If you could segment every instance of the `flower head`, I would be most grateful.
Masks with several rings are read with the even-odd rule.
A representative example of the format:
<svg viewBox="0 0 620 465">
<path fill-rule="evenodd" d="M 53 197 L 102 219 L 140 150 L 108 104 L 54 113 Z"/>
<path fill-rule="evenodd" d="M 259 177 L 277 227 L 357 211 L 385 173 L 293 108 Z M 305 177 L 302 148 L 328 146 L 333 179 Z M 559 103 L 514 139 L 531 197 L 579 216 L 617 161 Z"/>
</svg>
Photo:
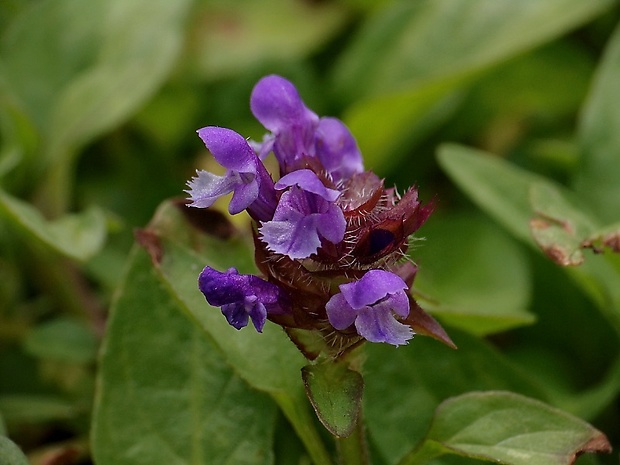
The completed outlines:
<svg viewBox="0 0 620 465">
<path fill-rule="evenodd" d="M 251 321 L 259 332 L 267 319 L 283 326 L 301 348 L 304 344 L 295 331 L 310 330 L 322 336 L 328 352 L 337 355 L 365 340 L 403 346 L 414 335 L 413 328 L 450 344 L 449 338 L 432 318 L 421 310 L 409 293 L 417 268 L 407 258 L 409 238 L 426 221 L 433 209 L 432 204 L 422 205 L 416 188 L 411 188 L 401 196 L 372 172 L 364 170 L 361 154 L 353 136 L 339 119 L 328 117 L 320 118 L 305 105 L 295 87 L 283 77 L 272 75 L 259 80 L 251 94 L 251 111 L 268 131 L 261 142 L 248 142 L 239 134 L 223 128 L 208 127 L 197 131 L 217 161 L 227 170 L 223 177 L 202 171 L 189 184 L 190 206 L 208 208 L 219 197 L 232 192 L 229 210 L 232 215 L 246 209 L 254 221 L 253 228 L 256 264 L 265 279 L 250 275 L 240 275 L 234 268 L 222 273 L 207 266 L 200 275 L 199 286 L 209 303 L 219 307 L 230 324 L 239 330 Z M 280 178 L 274 183 L 262 162 L 272 152 L 279 164 Z"/>
</svg>

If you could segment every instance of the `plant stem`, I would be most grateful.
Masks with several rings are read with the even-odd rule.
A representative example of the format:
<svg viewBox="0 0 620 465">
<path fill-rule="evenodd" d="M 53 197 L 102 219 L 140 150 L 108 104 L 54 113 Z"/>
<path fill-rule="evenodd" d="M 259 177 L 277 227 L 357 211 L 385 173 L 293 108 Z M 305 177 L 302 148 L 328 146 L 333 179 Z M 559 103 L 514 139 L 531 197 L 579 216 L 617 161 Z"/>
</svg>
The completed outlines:
<svg viewBox="0 0 620 465">
<path fill-rule="evenodd" d="M 339 460 L 339 465 L 370 465 L 367 443 L 366 441 L 364 421 L 361 414 L 351 435 L 345 438 L 337 438 L 336 442 Z"/>
<path fill-rule="evenodd" d="M 304 445 L 311 459 L 315 465 L 332 465 L 331 457 L 324 444 L 314 425 L 314 420 L 308 408 L 305 408 L 305 402 L 296 402 L 293 395 L 279 392 L 270 393 L 285 415 L 297 433 L 300 439 Z M 364 465 L 364 461 L 360 464 Z"/>
</svg>

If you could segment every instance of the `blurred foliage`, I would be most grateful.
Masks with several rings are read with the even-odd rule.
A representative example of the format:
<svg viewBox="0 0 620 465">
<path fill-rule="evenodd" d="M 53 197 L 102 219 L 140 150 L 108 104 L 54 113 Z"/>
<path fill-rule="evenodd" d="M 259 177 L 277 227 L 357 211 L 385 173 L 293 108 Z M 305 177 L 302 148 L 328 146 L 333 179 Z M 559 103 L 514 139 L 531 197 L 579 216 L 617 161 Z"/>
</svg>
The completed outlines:
<svg viewBox="0 0 620 465">
<path fill-rule="evenodd" d="M 227 245 L 191 237 L 168 203 L 151 224 L 169 241 L 174 259 L 155 271 L 143 250 L 130 251 L 135 228 L 144 227 L 163 200 L 182 195 L 186 179 L 210 161 L 194 130 L 205 125 L 225 126 L 256 140 L 264 133 L 249 111 L 249 94 L 256 80 L 267 73 L 280 73 L 295 83 L 308 106 L 318 113 L 341 117 L 356 135 L 368 166 L 402 189 L 417 183 L 424 199 L 437 198 L 438 208 L 413 244 L 412 255 L 421 268 L 415 287 L 422 305 L 444 323 L 460 348 L 456 353 L 420 337 L 403 349 L 368 345 L 365 407 L 375 463 L 397 463 L 424 436 L 435 407 L 448 397 L 474 390 L 509 390 L 541 400 L 586 419 L 609 436 L 616 455 L 580 459 L 578 463 L 615 463 L 620 445 L 620 256 L 612 251 L 620 242 L 620 6 L 613 0 L 380 0 L 275 0 L 230 2 L 222 0 L 0 0 L 0 434 L 0 448 L 13 464 L 27 463 L 15 443 L 37 464 L 64 455 L 75 463 L 90 463 L 89 435 L 98 465 L 141 463 L 207 463 L 205 457 L 235 457 L 235 463 L 293 463 L 322 457 L 321 432 L 307 427 L 308 413 L 297 372 L 304 362 L 280 347 L 289 342 L 273 327 L 262 336 L 232 333 L 216 311 L 206 316 L 203 298 L 195 292 L 195 277 L 205 262 L 254 269 L 242 237 Z M 252 359 L 253 339 L 270 346 L 269 351 Z M 99 365 L 94 359 L 109 326 Z M 271 369 L 260 366 L 261 357 L 274 361 Z M 550 259 L 578 264 L 562 268 Z M 181 246 L 200 243 L 199 253 Z"/>
</svg>

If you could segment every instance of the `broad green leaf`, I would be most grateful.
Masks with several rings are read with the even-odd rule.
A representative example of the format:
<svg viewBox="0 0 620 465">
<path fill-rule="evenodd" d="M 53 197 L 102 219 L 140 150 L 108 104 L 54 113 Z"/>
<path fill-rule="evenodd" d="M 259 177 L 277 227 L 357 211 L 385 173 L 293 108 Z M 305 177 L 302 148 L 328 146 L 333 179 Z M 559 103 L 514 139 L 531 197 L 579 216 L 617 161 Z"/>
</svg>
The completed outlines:
<svg viewBox="0 0 620 465">
<path fill-rule="evenodd" d="M 0 436 L 3 436 L 7 434 L 7 432 L 6 425 L 2 416 L 2 414 L 0 411 Z"/>
<path fill-rule="evenodd" d="M 6 437 L 0 435 L 0 465 L 28 465 L 30 463 L 26 457 L 16 444 Z"/>
<path fill-rule="evenodd" d="M 103 246 L 106 236 L 107 228 L 105 215 L 100 209 L 93 207 L 79 214 L 67 215 L 55 221 L 46 221 L 41 214 L 35 207 L 0 190 L 0 214 L 4 214 L 11 223 L 17 226 L 30 235 L 60 253 L 76 260 L 84 261 L 95 255 Z"/>
<path fill-rule="evenodd" d="M 586 3 L 579 0 L 554 0 L 543 2 L 531 0 L 517 2 L 488 0 L 424 0 L 415 2 L 401 1 L 392 3 L 371 18 L 337 64 L 333 78 L 335 95 L 347 102 L 356 102 L 345 114 L 345 120 L 355 135 L 362 150 L 372 160 L 390 161 L 405 142 L 409 142 L 440 122 L 450 114 L 454 91 L 468 85 L 473 79 L 492 66 L 545 42 L 595 17 L 613 4 L 613 0 L 598 0 Z"/>
<path fill-rule="evenodd" d="M 620 135 L 617 129 L 620 125 L 620 109 L 616 103 L 620 97 L 620 80 L 617 76 L 620 72 L 620 27 L 618 27 L 611 38 L 599 68 L 580 120 L 579 135 L 582 151 L 581 167 L 575 185 L 577 191 L 601 220 L 608 223 L 617 222 L 620 218 L 620 158 L 618 154 L 620 150 Z"/>
<path fill-rule="evenodd" d="M 319 418 L 325 427 L 335 436 L 339 438 L 348 437 L 353 431 L 359 419 L 363 389 L 363 379 L 360 373 L 349 368 L 346 363 L 327 361 L 319 364 L 305 366 L 302 370 L 303 379 L 308 396 Z"/>
<path fill-rule="evenodd" d="M 475 390 L 509 390 L 547 401 L 545 390 L 538 386 L 536 376 L 520 369 L 488 344 L 471 335 L 452 328 L 447 328 L 459 350 L 449 349 L 428 338 L 415 337 L 408 346 L 396 349 L 382 344 L 370 344 L 366 346 L 367 359 L 364 366 L 365 393 L 364 407 L 369 433 L 374 445 L 386 463 L 396 463 L 422 439 L 429 425 L 435 409 L 446 398 Z"/>
<path fill-rule="evenodd" d="M 48 138 L 48 153 L 52 156 L 62 156 L 68 148 L 72 148 L 85 142 L 116 125 L 138 108 L 161 84 L 172 68 L 182 43 L 182 27 L 190 1 L 186 0 L 172 2 L 136 0 L 129 2 L 117 0 L 104 2 L 101 29 L 102 39 L 95 62 L 82 73 L 74 78 L 58 96 L 52 110 Z"/>
<path fill-rule="evenodd" d="M 218 1 L 205 3 L 204 7 L 196 14 L 191 50 L 193 54 L 192 62 L 200 75 L 209 80 L 220 79 L 274 60 L 296 60 L 319 48 L 342 29 L 348 16 L 347 10 L 337 3 L 309 3 L 298 0 L 269 0 L 261 2 L 255 2 L 251 0 L 243 0 L 234 2 Z M 274 11 L 278 12 L 277 21 L 274 21 Z"/>
<path fill-rule="evenodd" d="M 508 392 L 491 391 L 470 393 L 446 400 L 437 409 L 430 429 L 422 445 L 401 461 L 399 465 L 414 465 L 426 463 L 430 454 L 453 454 L 508 465 L 572 465 L 578 456 L 585 452 L 611 452 L 611 447 L 605 435 L 585 422 L 562 411 L 536 400 Z"/>
<path fill-rule="evenodd" d="M 89 363 L 95 360 L 98 343 L 93 331 L 82 323 L 72 319 L 64 318 L 58 318 L 51 321 L 43 323 L 33 328 L 26 337 L 24 344 L 26 351 L 38 358 L 78 363 Z"/>
<path fill-rule="evenodd" d="M 276 412 L 275 405 L 267 396 L 252 389 L 227 365 L 218 347 L 185 316 L 180 303 L 154 269 L 146 252 L 138 249 L 133 251 L 127 275 L 114 303 L 101 356 L 101 363 L 93 422 L 92 443 L 95 462 L 100 465 L 146 464 L 151 465 L 218 463 L 269 464 L 273 459 L 271 450 Z"/>
<path fill-rule="evenodd" d="M 529 222 L 533 215 L 533 211 L 530 202 L 530 188 L 535 184 L 545 184 L 550 182 L 543 177 L 509 164 L 498 157 L 475 149 L 449 144 L 445 144 L 440 147 L 437 155 L 440 166 L 461 189 L 477 204 L 486 211 L 518 238 L 528 243 L 533 243 L 529 229 Z"/>
<path fill-rule="evenodd" d="M 414 286 L 419 295 L 418 299 L 422 307 L 452 326 L 458 327 L 477 335 L 493 333 L 532 323 L 536 317 L 527 310 L 531 289 L 527 262 L 513 240 L 483 217 L 476 215 L 438 216 L 424 226 L 425 241 L 413 243 L 412 257 L 420 267 Z"/>
<path fill-rule="evenodd" d="M 99 1 L 84 2 L 79 0 L 45 0 L 31 3 L 16 15 L 2 35 L 0 45 L 3 66 L 1 70 L 6 85 L 14 98 L 18 99 L 40 132 L 48 130 L 52 110 L 57 100 L 58 96 L 72 79 L 93 64 L 101 32 L 101 18 L 105 9 L 105 2 Z"/>
<path fill-rule="evenodd" d="M 487 153 L 465 147 L 448 144 L 439 148 L 438 160 L 442 168 L 452 179 L 479 207 L 490 215 L 518 238 L 530 245 L 537 247 L 531 236 L 529 224 L 535 213 L 530 202 L 530 192 L 533 186 L 538 185 L 548 186 L 559 191 L 564 195 L 564 191 L 551 181 L 539 175 L 523 170 Z M 620 332 L 620 288 L 617 284 L 620 280 L 620 258 L 607 253 L 607 256 L 591 257 L 580 266 L 566 270 L 569 274 L 596 303 L 617 331 Z"/>
<path fill-rule="evenodd" d="M 144 232 L 143 244 L 148 248 L 163 282 L 169 287 L 169 291 L 182 305 L 183 309 L 218 347 L 224 360 L 233 368 L 236 374 L 254 388 L 270 394 L 286 415 L 316 463 L 327 464 L 331 461 L 314 427 L 312 414 L 305 395 L 301 378 L 301 369 L 307 362 L 281 328 L 268 323 L 260 334 L 250 328 L 237 331 L 228 324 L 219 309 L 209 306 L 197 287 L 197 276 L 204 266 L 208 265 L 221 270 L 235 266 L 243 273 L 255 272 L 252 250 L 247 242 L 231 229 L 227 221 L 213 212 L 187 208 L 183 203 L 166 202 L 158 210 L 153 220 Z"/>
<path fill-rule="evenodd" d="M 46 0 L 34 3 L 20 14 L 3 37 L 1 45 L 0 84 L 11 103 L 5 110 L 10 115 L 5 118 L 16 126 L 17 113 L 25 113 L 38 129 L 37 150 L 23 169 L 30 169 L 35 180 L 42 176 L 46 179 L 38 189 L 39 203 L 51 216 L 57 216 L 69 208 L 75 157 L 83 144 L 118 125 L 128 117 L 156 91 L 171 71 L 181 49 L 183 28 L 190 0 L 182 0 L 173 2 L 138 0 L 128 2 L 122 0 L 81 2 L 77 0 Z M 18 138 L 21 145 L 25 144 L 24 138 Z"/>
<path fill-rule="evenodd" d="M 447 77 L 461 75 L 485 68 L 549 40 L 596 17 L 614 4 L 613 0 L 596 0 L 588 2 L 577 0 L 550 0 L 543 2 L 528 0 L 518 2 L 487 0 L 425 0 L 410 2 L 401 0 L 389 4 L 370 19 L 359 32 L 356 39 L 337 64 L 334 79 L 336 92 L 350 100 L 365 96 L 384 94 L 413 88 L 423 82 L 443 80 Z"/>
</svg>

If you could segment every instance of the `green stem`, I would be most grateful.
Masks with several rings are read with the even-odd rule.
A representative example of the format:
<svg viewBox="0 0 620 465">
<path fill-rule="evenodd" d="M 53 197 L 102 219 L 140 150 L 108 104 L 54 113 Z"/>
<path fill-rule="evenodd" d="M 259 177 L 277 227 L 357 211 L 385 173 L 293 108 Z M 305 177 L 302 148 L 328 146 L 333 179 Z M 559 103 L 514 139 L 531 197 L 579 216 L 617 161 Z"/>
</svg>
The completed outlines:
<svg viewBox="0 0 620 465">
<path fill-rule="evenodd" d="M 298 436 L 304 445 L 311 459 L 315 465 L 332 465 L 332 459 L 315 427 L 315 422 L 308 408 L 307 409 L 304 395 L 304 402 L 297 402 L 290 393 L 271 392 L 270 393 L 281 409 L 295 430 Z"/>
<path fill-rule="evenodd" d="M 35 195 L 35 204 L 43 213 L 48 218 L 56 219 L 62 216 L 68 211 L 74 182 L 73 161 L 71 157 L 67 156 L 63 163 L 58 163 L 51 166 L 41 186 Z"/>
<path fill-rule="evenodd" d="M 342 438 L 337 438 L 336 442 L 339 460 L 339 465 L 370 465 L 367 443 L 366 440 L 364 422 L 361 414 L 352 433 L 348 437 Z"/>
</svg>

